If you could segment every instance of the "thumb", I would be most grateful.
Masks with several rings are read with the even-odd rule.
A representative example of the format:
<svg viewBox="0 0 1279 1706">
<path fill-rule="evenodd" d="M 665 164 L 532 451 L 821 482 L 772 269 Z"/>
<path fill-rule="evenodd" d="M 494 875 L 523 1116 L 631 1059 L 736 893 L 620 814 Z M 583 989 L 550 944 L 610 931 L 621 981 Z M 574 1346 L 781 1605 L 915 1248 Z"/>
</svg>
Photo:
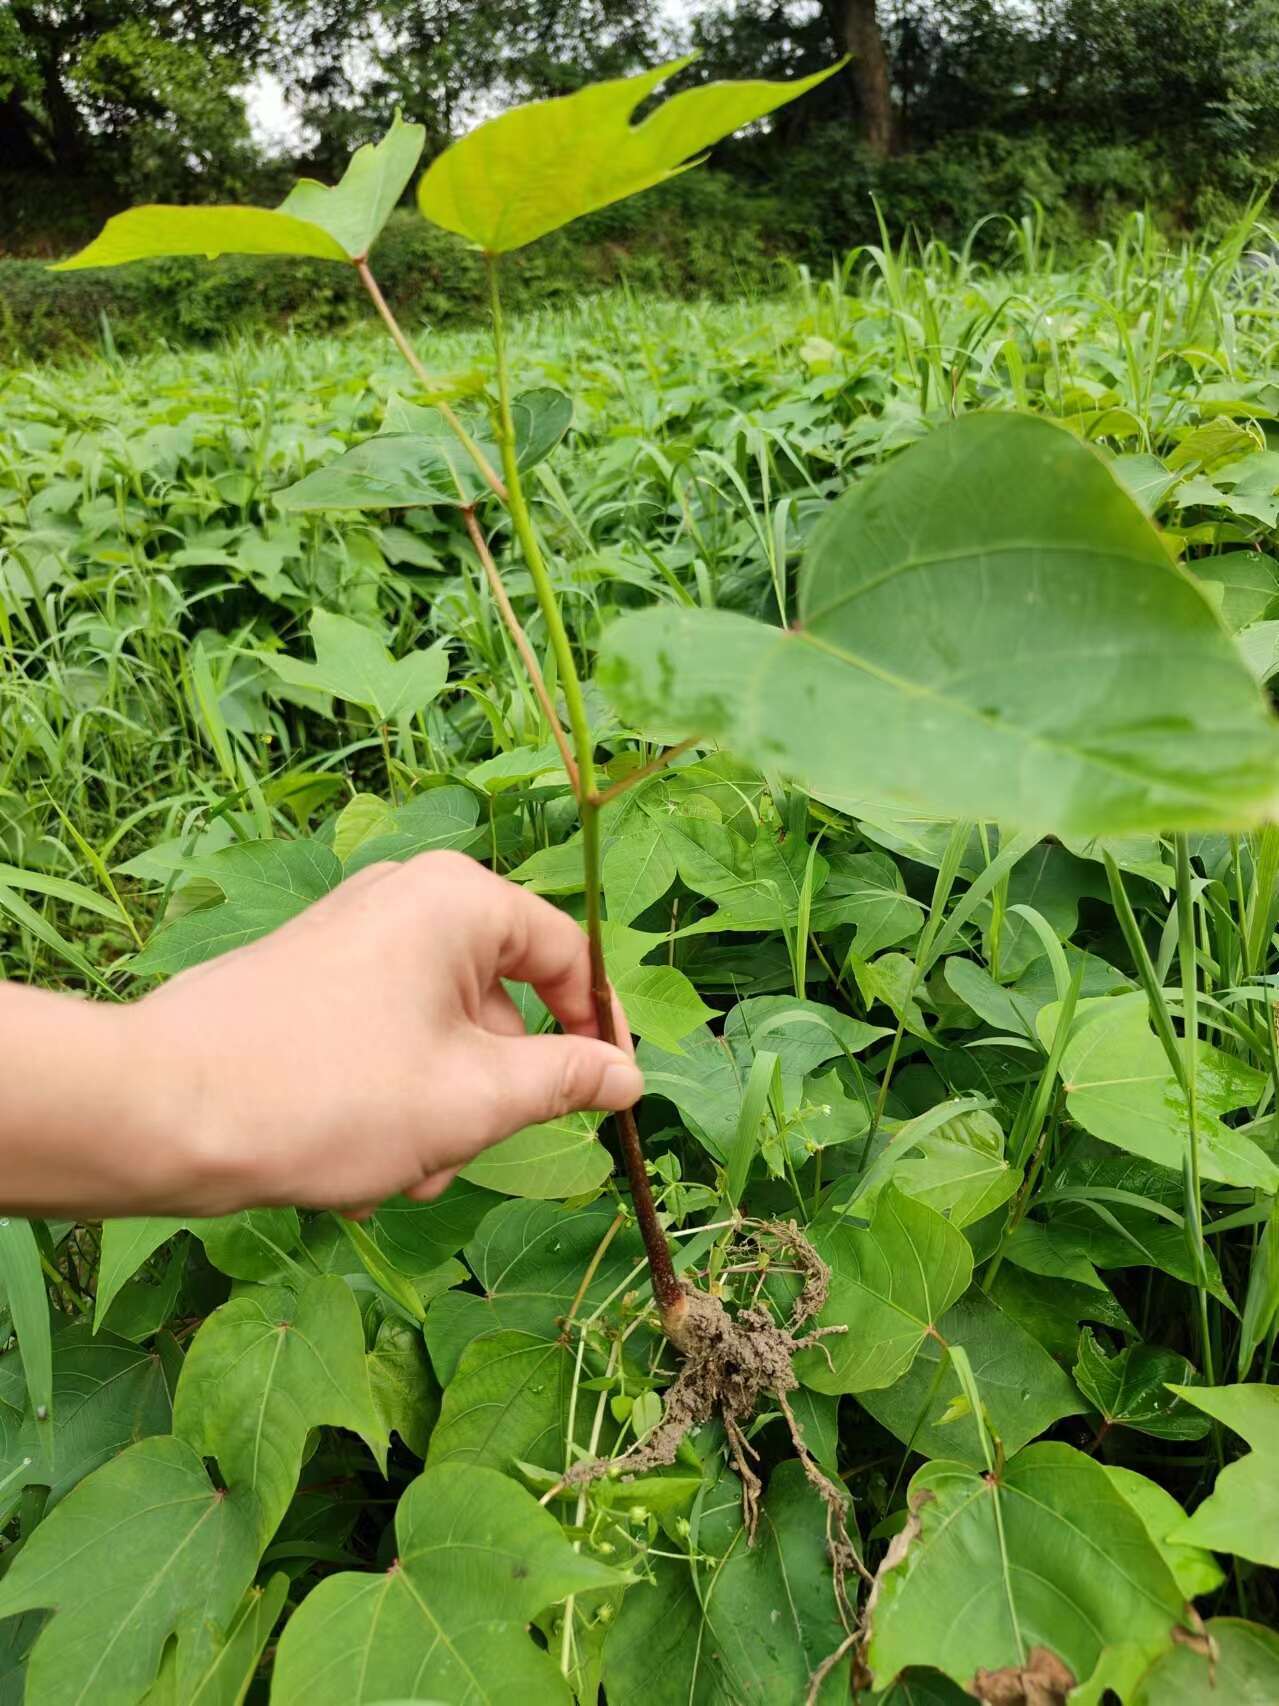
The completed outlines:
<svg viewBox="0 0 1279 1706">
<path fill-rule="evenodd" d="M 544 1035 L 493 1039 L 491 1069 L 496 1090 L 494 1142 L 520 1129 L 575 1111 L 595 1110 L 616 1111 L 631 1106 L 643 1094 L 643 1077 L 633 1058 L 621 1049 L 596 1039 L 572 1035 Z"/>
</svg>

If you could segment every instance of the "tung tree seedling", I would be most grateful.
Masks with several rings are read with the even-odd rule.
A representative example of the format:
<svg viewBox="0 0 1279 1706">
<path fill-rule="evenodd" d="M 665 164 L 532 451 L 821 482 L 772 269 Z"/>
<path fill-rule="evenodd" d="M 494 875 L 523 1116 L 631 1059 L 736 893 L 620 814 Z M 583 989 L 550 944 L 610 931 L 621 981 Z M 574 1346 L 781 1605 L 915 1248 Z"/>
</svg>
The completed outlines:
<svg viewBox="0 0 1279 1706">
<path fill-rule="evenodd" d="M 505 504 L 535 590 L 567 714 L 566 733 L 533 650 L 512 606 L 476 514 L 478 495 L 437 438 L 425 458 L 444 487 L 435 497 L 456 504 L 570 777 L 580 813 L 592 993 L 600 1037 L 618 1042 L 602 937 L 601 812 L 617 797 L 696 742 L 692 738 L 601 789 L 583 687 L 557 595 L 532 521 L 522 485 L 523 454 L 546 426 L 544 406 L 520 443 L 500 290 L 500 257 L 590 212 L 666 180 L 696 163 L 697 153 L 745 124 L 755 122 L 823 81 L 836 67 L 790 83 L 754 81 L 705 85 L 674 95 L 636 125 L 631 115 L 659 84 L 691 63 L 687 57 L 632 77 L 590 86 L 568 97 L 518 106 L 476 130 L 438 156 L 422 178 L 416 199 L 425 218 L 476 243 L 486 258 L 497 389 L 495 432 L 501 475 L 487 449 L 445 400 L 394 316 L 369 266 L 369 251 L 407 185 L 421 155 L 425 129 L 398 116 L 385 138 L 358 150 L 337 187 L 302 179 L 279 208 L 158 206 L 139 207 L 111 219 L 97 239 L 59 267 L 66 270 L 175 255 L 295 255 L 351 264 L 396 346 L 489 491 Z M 682 1349 L 705 1336 L 675 1269 L 650 1188 L 635 1114 L 628 1110 L 616 1116 L 620 1145 L 664 1331 Z M 403 482 L 406 445 L 390 442 L 376 467 L 362 466 L 355 505 L 333 490 L 333 468 L 323 470 L 317 502 L 295 494 L 294 507 L 379 507 L 429 500 L 433 490 L 380 488 L 394 465 Z M 421 439 L 411 449 L 421 475 Z"/>
<path fill-rule="evenodd" d="M 419 181 L 422 215 L 478 246 L 487 266 L 497 391 L 493 423 L 463 419 L 439 394 L 373 277 L 368 251 L 417 166 L 424 132 L 399 118 L 382 142 L 361 149 L 336 188 L 300 182 L 279 209 L 141 207 L 118 217 L 68 267 L 111 265 L 155 255 L 240 253 L 306 256 L 351 265 L 433 408 L 394 405 L 378 435 L 276 497 L 286 509 L 382 509 L 419 504 L 456 506 L 562 758 L 578 806 L 594 1003 L 600 1036 L 616 1042 L 602 918 L 603 817 L 612 802 L 697 741 L 718 740 L 768 774 L 787 777 L 825 805 L 858 817 L 872 808 L 1080 837 L 1243 826 L 1269 815 L 1279 797 L 1279 741 L 1258 687 L 1201 589 L 1174 563 L 1155 528 L 1097 453 L 1055 424 L 1019 414 L 980 414 L 943 425 L 832 503 L 806 544 L 785 629 L 734 612 L 668 605 L 619 619 L 602 635 L 597 683 L 631 729 L 662 738 L 663 754 L 615 779 L 602 780 L 582 675 L 524 487 L 524 473 L 564 435 L 572 406 L 553 390 L 514 394 L 500 288 L 501 257 L 584 214 L 672 177 L 716 139 L 771 112 L 822 80 L 710 84 L 679 93 L 633 124 L 634 109 L 686 60 L 511 110 L 445 150 Z M 790 1249 L 806 1279 L 786 1327 L 754 1307 L 731 1318 L 719 1300 L 680 1281 L 657 1213 L 634 1114 L 618 1116 L 619 1139 L 664 1330 L 686 1359 L 647 1460 L 667 1461 L 679 1430 L 717 1413 L 723 1420 L 751 1503 L 754 1488 L 743 1427 L 766 1389 L 788 1414 L 794 1357 L 848 1324 L 826 1316 L 827 1290 L 857 1277 L 827 1272 L 798 1227 L 764 1226 L 754 1236 Z M 503 503 L 533 586 L 565 718 L 505 587 L 481 521 L 482 505 Z M 901 1033 L 918 990 L 986 896 L 997 861 L 948 914 L 931 919 L 896 1004 L 902 1016 L 875 1112 L 883 1112 Z M 754 1151 L 727 1160 L 734 1214 L 747 1183 Z M 811 1462 L 792 1423 L 798 1451 L 823 1497 L 839 1497 Z"/>
</svg>

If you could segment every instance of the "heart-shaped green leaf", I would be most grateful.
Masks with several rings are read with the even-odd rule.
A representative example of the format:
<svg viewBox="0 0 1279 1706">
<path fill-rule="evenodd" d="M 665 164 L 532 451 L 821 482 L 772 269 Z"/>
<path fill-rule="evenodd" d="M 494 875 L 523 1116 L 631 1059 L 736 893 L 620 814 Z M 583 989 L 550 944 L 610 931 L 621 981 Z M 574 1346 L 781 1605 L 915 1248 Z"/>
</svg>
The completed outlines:
<svg viewBox="0 0 1279 1706">
<path fill-rule="evenodd" d="M 617 1574 L 569 1544 L 556 1521 L 516 1484 L 490 1469 L 454 1463 L 427 1471 L 409 1486 L 397 1509 L 395 1559 L 388 1570 L 332 1575 L 312 1590 L 286 1627 L 278 1650 L 272 1690 L 273 1706 L 313 1706 L 321 1699 L 359 1706 L 396 1699 L 437 1700 L 483 1706 L 517 1700 L 528 1706 L 569 1706 L 571 1695 L 555 1661 L 531 1641 L 525 1629 L 537 1614 L 568 1595 L 617 1583 Z"/>
<path fill-rule="evenodd" d="M 1077 1385 L 1108 1426 L 1126 1426 L 1157 1438 L 1180 1440 L 1202 1439 L 1211 1427 L 1207 1417 L 1197 1414 L 1170 1389 L 1171 1383 L 1188 1381 L 1195 1373 L 1185 1358 L 1169 1350 L 1149 1345 L 1133 1345 L 1108 1356 L 1091 1330 L 1085 1328 L 1080 1338 L 1074 1376 Z"/>
<path fill-rule="evenodd" d="M 1071 1117 L 1097 1138 L 1180 1174 L 1189 1143 L 1187 1103 L 1151 1025 L 1146 997 L 1138 992 L 1080 1002 L 1059 1068 Z M 1223 1122 L 1223 1116 L 1258 1100 L 1266 1085 L 1265 1076 L 1230 1054 L 1203 1043 L 1197 1053 L 1198 1119 L 1201 1170 L 1206 1178 L 1272 1192 L 1279 1188 L 1279 1169 L 1258 1145 Z M 1059 1009 L 1055 1003 L 1041 1011 L 1038 1022 L 1041 1038 L 1051 1042 Z"/>
<path fill-rule="evenodd" d="M 1006 1672 L 1006 1698 L 1019 1670 L 1054 1679 L 1063 1699 L 1065 1686 L 1088 1682 L 1109 1646 L 1122 1645 L 1155 1658 L 1183 1622 L 1182 1592 L 1139 1516 L 1113 1484 L 1102 1465 L 1061 1443 L 1032 1444 L 991 1476 L 957 1463 L 933 1462 L 910 1483 L 911 1524 L 896 1541 L 878 1575 L 878 1590 L 870 1616 L 868 1659 L 877 1679 L 886 1683 L 907 1664 L 932 1664 L 975 1693 L 998 1699 L 999 1680 L 975 1686 L 978 1672 Z"/>
<path fill-rule="evenodd" d="M 158 931 L 129 965 L 135 975 L 173 974 L 255 940 L 288 921 L 338 885 L 343 869 L 332 851 L 315 840 L 242 842 L 211 855 L 199 865 L 199 873 L 208 876 L 223 891 L 224 903 L 188 913 Z"/>
<path fill-rule="evenodd" d="M 735 130 L 770 113 L 825 80 L 838 66 L 789 82 L 748 81 L 707 84 L 671 97 L 637 125 L 630 121 L 635 108 L 663 82 L 691 62 L 687 57 L 627 78 L 594 83 L 568 96 L 516 106 L 483 124 L 436 157 L 418 185 L 418 204 L 424 217 L 495 254 L 519 248 L 585 214 L 653 186 L 694 162 L 692 157 Z"/>
<path fill-rule="evenodd" d="M 945 1345 L 963 1346 L 976 1382 L 988 1426 L 1009 1453 L 1020 1449 L 1058 1420 L 1085 1408 L 1070 1379 L 1035 1338 L 976 1287 L 972 1287 L 939 1319 L 939 1338 L 927 1337 L 909 1369 L 890 1387 L 860 1393 L 858 1401 L 879 1423 L 911 1449 L 929 1457 L 961 1460 L 978 1467 L 984 1464 L 982 1438 Z"/>
<path fill-rule="evenodd" d="M 1279 730 L 1239 653 L 1199 587 L 1172 563 L 1157 533 L 1093 450 L 1050 422 L 1021 415 L 976 414 L 939 429 L 858 484 L 833 506 L 815 532 L 800 573 L 798 625 L 786 632 L 729 612 L 664 607 L 624 618 L 606 630 L 599 681 L 623 717 L 654 735 L 711 735 L 762 767 L 786 771 L 822 799 L 852 812 L 878 802 L 927 816 L 983 819 L 1080 835 L 1244 824 L 1268 814 L 1279 796 Z"/>
<path fill-rule="evenodd" d="M 44 1429 L 36 1420 L 31 1401 L 9 1454 L 0 1456 L 0 1481 L 5 1481 L 29 1458 L 29 1464 L 12 1484 L 49 1484 L 52 1505 L 89 1474 L 140 1439 L 169 1432 L 172 1414 L 171 1379 L 174 1371 L 158 1355 L 109 1333 L 93 1334 L 86 1323 L 64 1328 L 53 1341 L 52 1467 L 45 1461 Z"/>
<path fill-rule="evenodd" d="M 461 1176 L 470 1182 L 507 1195 L 545 1199 L 570 1197 L 592 1191 L 612 1172 L 612 1159 L 597 1137 L 599 1116 L 582 1113 L 571 1113 L 551 1121 L 524 1129 L 479 1155 L 463 1169 Z"/>
<path fill-rule="evenodd" d="M 870 1227 L 842 1224 L 814 1226 L 811 1240 L 831 1269 L 829 1297 L 816 1322 L 820 1326 L 845 1326 L 848 1331 L 828 1338 L 796 1359 L 796 1369 L 805 1385 L 821 1392 L 860 1392 L 890 1385 L 908 1371 L 918 1351 L 944 1313 L 966 1291 L 972 1275 L 972 1251 L 961 1233 L 933 1209 L 900 1193 L 891 1182 L 881 1191 Z"/>
<path fill-rule="evenodd" d="M 644 1262 L 637 1231 L 611 1232 L 615 1211 L 604 1201 L 569 1210 L 560 1204 L 528 1200 L 500 1202 L 485 1218 L 463 1252 L 483 1292 L 450 1291 L 433 1302 L 426 1323 L 426 1340 L 438 1378 L 446 1385 L 452 1378 L 463 1350 L 481 1334 L 511 1329 L 545 1341 L 556 1339 L 589 1265 L 608 1236 L 578 1308 L 589 1312 Z"/>
</svg>

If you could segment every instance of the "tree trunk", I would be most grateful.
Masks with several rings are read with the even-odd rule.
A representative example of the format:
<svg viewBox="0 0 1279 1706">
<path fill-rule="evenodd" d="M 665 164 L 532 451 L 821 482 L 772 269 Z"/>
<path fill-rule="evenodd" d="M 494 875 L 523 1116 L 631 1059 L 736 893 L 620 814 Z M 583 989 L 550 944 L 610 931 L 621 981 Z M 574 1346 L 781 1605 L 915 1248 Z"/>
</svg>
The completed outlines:
<svg viewBox="0 0 1279 1706">
<path fill-rule="evenodd" d="M 874 154 L 883 159 L 891 152 L 894 139 L 894 125 L 888 62 L 874 0 L 846 0 L 843 23 L 844 46 L 853 57 L 849 70 L 856 91 L 864 140 Z"/>
<path fill-rule="evenodd" d="M 38 129 L 32 115 L 25 109 L 15 86 L 0 104 L 0 163 L 5 169 L 18 173 L 29 173 L 48 169 L 51 162 L 39 146 Z"/>
</svg>

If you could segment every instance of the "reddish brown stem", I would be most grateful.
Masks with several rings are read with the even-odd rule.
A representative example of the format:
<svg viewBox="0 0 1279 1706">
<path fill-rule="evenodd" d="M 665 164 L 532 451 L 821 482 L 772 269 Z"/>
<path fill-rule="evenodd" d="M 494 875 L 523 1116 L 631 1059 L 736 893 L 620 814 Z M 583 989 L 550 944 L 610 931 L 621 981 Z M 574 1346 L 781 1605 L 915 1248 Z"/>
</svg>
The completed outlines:
<svg viewBox="0 0 1279 1706">
<path fill-rule="evenodd" d="M 659 772 L 675 760 L 698 745 L 702 737 L 694 736 L 681 741 L 634 771 L 629 773 L 605 789 L 592 796 L 595 806 L 600 807 L 614 800 L 642 781 Z"/>
<path fill-rule="evenodd" d="M 390 309 L 368 265 L 366 257 L 355 261 L 357 275 L 395 344 L 424 390 L 429 393 L 437 390 L 437 385 L 423 365 Z M 450 428 L 471 457 L 477 469 L 496 496 L 505 503 L 507 499 L 506 488 L 480 447 L 463 425 L 447 401 L 440 399 L 435 405 Z"/>
<path fill-rule="evenodd" d="M 675 1272 L 669 1246 L 658 1216 L 647 1174 L 639 1132 L 632 1109 L 618 1111 L 615 1119 L 635 1211 L 648 1258 L 655 1301 L 668 1334 L 687 1308 L 682 1286 Z M 617 1046 L 613 993 L 607 977 L 599 931 L 589 932 L 593 998 L 599 1034 L 604 1041 Z"/>
</svg>

